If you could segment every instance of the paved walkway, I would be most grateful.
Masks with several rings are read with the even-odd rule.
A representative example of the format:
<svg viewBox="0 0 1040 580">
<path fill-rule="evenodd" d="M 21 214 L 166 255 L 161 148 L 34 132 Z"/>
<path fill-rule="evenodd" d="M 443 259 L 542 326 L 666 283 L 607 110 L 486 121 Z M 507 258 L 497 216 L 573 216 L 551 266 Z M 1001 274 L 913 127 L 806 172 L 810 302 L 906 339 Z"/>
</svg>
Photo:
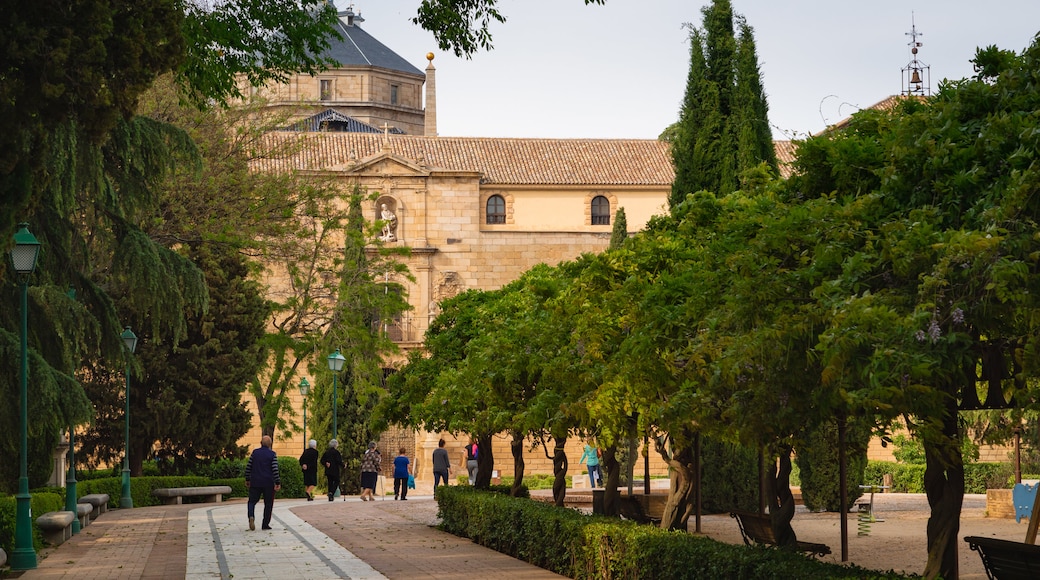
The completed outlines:
<svg viewBox="0 0 1040 580">
<path fill-rule="evenodd" d="M 257 506 L 257 531 L 249 531 L 243 499 L 223 503 L 110 510 L 61 546 L 41 552 L 38 569 L 12 576 L 27 580 L 64 578 L 82 580 L 186 578 L 196 580 L 215 578 L 253 579 L 257 578 L 358 579 L 435 579 L 480 578 L 549 580 L 563 577 L 435 529 L 436 505 L 431 496 L 419 497 L 404 502 L 386 501 L 360 502 L 355 496 L 343 501 L 276 500 L 271 530 L 259 530 L 262 503 Z"/>
</svg>

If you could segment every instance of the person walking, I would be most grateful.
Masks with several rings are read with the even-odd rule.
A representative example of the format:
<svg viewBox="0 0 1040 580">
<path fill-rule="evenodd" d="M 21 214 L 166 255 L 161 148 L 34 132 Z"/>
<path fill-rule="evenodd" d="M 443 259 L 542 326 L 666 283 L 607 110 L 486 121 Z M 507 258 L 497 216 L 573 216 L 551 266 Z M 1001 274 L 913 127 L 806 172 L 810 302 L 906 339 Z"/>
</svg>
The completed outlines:
<svg viewBox="0 0 1040 580">
<path fill-rule="evenodd" d="M 438 442 L 438 448 L 433 451 L 432 458 L 434 481 L 434 492 L 439 482 L 442 478 L 445 485 L 449 485 L 450 465 L 449 455 L 445 447 L 446 441 L 442 438 Z"/>
<path fill-rule="evenodd" d="M 335 438 L 328 443 L 328 448 L 322 456 L 320 460 L 325 469 L 325 473 L 328 484 L 328 500 L 332 503 L 336 491 L 339 487 L 341 472 L 344 465 L 341 453 L 338 450 L 338 442 Z"/>
<path fill-rule="evenodd" d="M 597 487 L 597 481 L 602 482 L 602 478 L 599 461 L 599 454 L 598 449 L 589 444 L 586 444 L 582 455 L 578 464 L 584 463 L 587 467 L 590 480 L 590 484 L 592 488 Z"/>
<path fill-rule="evenodd" d="M 410 461 L 406 454 L 406 448 L 400 447 L 398 456 L 394 458 L 394 484 L 395 500 L 406 500 L 409 476 L 411 472 Z"/>
<path fill-rule="evenodd" d="M 264 500 L 264 507 L 262 523 L 262 530 L 270 530 L 275 492 L 280 489 L 280 477 L 276 453 L 272 449 L 272 440 L 271 436 L 263 435 L 261 442 L 261 446 L 253 451 L 247 462 L 245 470 L 245 483 L 248 490 L 247 514 L 249 529 L 255 531 L 255 507 L 261 496 Z"/>
<path fill-rule="evenodd" d="M 318 454 L 316 448 L 317 442 L 313 439 L 308 441 L 308 446 L 299 458 L 299 462 L 303 473 L 303 479 L 305 487 L 305 494 L 308 501 L 313 501 L 313 491 L 317 484 Z"/>
<path fill-rule="evenodd" d="M 471 437 L 469 444 L 464 447 L 464 464 L 466 465 L 468 472 L 470 485 L 475 485 L 478 472 L 478 455 L 479 449 L 475 438 Z"/>
<path fill-rule="evenodd" d="M 381 455 L 373 440 L 368 444 L 368 448 L 364 454 L 361 463 L 361 485 L 362 489 L 361 496 L 362 501 L 374 501 L 373 494 L 375 491 L 381 469 Z"/>
</svg>

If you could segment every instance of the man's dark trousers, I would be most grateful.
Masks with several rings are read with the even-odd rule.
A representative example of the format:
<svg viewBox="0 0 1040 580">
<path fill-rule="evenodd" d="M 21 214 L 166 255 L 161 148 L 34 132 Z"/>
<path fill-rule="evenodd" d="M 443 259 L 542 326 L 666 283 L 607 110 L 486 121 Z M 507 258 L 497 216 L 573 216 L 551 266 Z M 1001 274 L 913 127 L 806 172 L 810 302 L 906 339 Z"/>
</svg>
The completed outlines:
<svg viewBox="0 0 1040 580">
<path fill-rule="evenodd" d="M 262 523 L 262 528 L 269 528 L 272 519 L 273 505 L 275 493 L 274 486 L 259 487 L 253 486 L 249 487 L 249 497 L 247 507 L 247 514 L 249 518 L 254 518 L 255 510 L 255 506 L 262 496 L 264 500 L 264 507 Z"/>
</svg>

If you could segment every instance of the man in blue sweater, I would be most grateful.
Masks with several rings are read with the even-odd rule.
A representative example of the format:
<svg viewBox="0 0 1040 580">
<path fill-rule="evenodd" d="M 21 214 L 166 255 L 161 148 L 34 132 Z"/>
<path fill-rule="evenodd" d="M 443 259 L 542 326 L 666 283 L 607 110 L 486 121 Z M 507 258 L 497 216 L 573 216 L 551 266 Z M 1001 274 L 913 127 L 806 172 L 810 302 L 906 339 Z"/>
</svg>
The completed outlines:
<svg viewBox="0 0 1040 580">
<path fill-rule="evenodd" d="M 255 512 L 255 507 L 262 494 L 264 499 L 264 510 L 262 524 L 262 530 L 270 530 L 275 492 L 280 489 L 280 477 L 276 453 L 272 449 L 272 438 L 266 435 L 262 437 L 261 447 L 254 450 L 248 460 L 245 470 L 245 482 L 249 492 L 247 507 L 249 530 L 255 530 L 254 516 Z"/>
</svg>

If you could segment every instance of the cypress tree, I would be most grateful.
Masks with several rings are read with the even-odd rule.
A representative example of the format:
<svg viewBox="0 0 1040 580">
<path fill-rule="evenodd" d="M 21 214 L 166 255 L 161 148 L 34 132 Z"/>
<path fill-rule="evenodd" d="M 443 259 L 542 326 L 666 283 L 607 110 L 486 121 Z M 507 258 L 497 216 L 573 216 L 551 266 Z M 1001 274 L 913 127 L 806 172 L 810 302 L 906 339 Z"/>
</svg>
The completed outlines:
<svg viewBox="0 0 1040 580">
<path fill-rule="evenodd" d="M 775 170 L 776 162 L 767 116 L 768 109 L 761 81 L 752 29 L 741 16 L 735 17 L 729 0 L 717 0 L 703 9 L 703 29 L 690 27 L 690 67 L 679 119 L 674 129 L 665 132 L 673 136 L 672 156 L 676 175 L 669 201 L 671 209 L 682 202 L 687 194 L 706 190 L 722 196 L 739 188 L 739 177 L 744 171 L 763 162 Z M 734 35 L 734 22 L 739 30 L 739 36 Z"/>
<path fill-rule="evenodd" d="M 628 238 L 627 227 L 627 221 L 625 211 L 623 206 L 616 211 L 610 240 L 609 249 L 615 249 L 621 247 Z"/>
</svg>

